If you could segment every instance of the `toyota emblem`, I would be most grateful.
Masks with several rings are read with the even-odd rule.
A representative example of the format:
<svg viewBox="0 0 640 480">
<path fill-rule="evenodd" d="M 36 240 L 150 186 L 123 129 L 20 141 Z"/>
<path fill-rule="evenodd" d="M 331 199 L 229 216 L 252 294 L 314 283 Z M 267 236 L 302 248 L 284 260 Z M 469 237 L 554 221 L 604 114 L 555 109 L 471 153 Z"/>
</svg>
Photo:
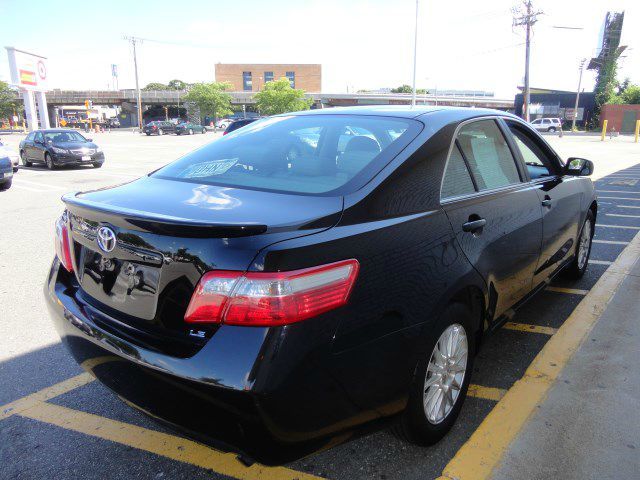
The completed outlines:
<svg viewBox="0 0 640 480">
<path fill-rule="evenodd" d="M 116 245 L 116 236 L 114 232 L 111 228 L 104 226 L 99 228 L 97 235 L 97 242 L 99 247 L 105 252 L 112 252 Z"/>
</svg>

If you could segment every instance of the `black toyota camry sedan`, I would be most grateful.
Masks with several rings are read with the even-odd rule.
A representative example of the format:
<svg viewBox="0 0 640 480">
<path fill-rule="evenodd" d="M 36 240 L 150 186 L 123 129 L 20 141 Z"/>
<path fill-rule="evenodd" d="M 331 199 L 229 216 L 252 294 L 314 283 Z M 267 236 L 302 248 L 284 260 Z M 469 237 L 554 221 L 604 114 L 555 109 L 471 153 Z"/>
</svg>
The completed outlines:
<svg viewBox="0 0 640 480">
<path fill-rule="evenodd" d="M 34 163 L 40 163 L 51 169 L 62 166 L 88 164 L 100 169 L 106 158 L 100 147 L 74 129 L 47 129 L 32 131 L 19 145 L 19 152 L 23 165 L 29 167 Z"/>
<path fill-rule="evenodd" d="M 597 211 L 596 195 L 590 178 L 593 162 L 575 157 L 564 162 L 539 134 L 517 117 L 499 111 L 455 108 L 373 107 L 317 110 L 265 118 L 223 137 L 138 180 L 116 187 L 65 195 L 65 210 L 55 225 L 57 250 L 45 288 L 47 303 L 62 338 L 79 364 L 94 365 L 90 372 L 130 404 L 195 437 L 268 463 L 283 461 L 288 453 L 321 447 L 343 431 L 392 420 L 408 439 L 424 446 L 436 442 L 451 428 L 466 396 L 476 352 L 484 337 L 560 272 L 579 278 L 587 268 Z"/>
</svg>

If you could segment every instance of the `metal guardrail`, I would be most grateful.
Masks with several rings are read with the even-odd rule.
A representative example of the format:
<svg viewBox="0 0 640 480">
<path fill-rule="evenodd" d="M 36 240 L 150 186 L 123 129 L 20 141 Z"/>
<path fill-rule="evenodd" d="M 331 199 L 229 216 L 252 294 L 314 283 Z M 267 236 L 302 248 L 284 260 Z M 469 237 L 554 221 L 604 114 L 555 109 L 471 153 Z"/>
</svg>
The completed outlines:
<svg viewBox="0 0 640 480">
<path fill-rule="evenodd" d="M 95 103 L 110 104 L 117 104 L 125 102 L 136 103 L 136 91 L 132 89 L 124 89 L 122 90 L 54 90 L 47 92 L 48 103 L 52 105 L 69 104 L 83 104 L 85 100 L 90 100 Z M 352 94 L 346 93 L 308 93 L 305 97 L 312 98 L 316 103 L 329 104 L 336 101 L 352 101 L 356 104 L 363 105 L 379 103 L 380 104 L 405 104 L 410 102 L 411 94 L 361 93 Z M 511 109 L 515 106 L 513 100 L 482 96 L 468 96 L 450 95 L 444 96 L 431 94 L 417 96 L 417 104 L 437 104 L 456 106 L 481 106 L 491 108 Z M 141 99 L 143 103 L 152 104 L 168 103 L 170 104 L 183 102 L 187 91 L 163 90 L 141 90 Z M 255 92 L 229 92 L 232 96 L 232 104 L 253 104 Z"/>
</svg>

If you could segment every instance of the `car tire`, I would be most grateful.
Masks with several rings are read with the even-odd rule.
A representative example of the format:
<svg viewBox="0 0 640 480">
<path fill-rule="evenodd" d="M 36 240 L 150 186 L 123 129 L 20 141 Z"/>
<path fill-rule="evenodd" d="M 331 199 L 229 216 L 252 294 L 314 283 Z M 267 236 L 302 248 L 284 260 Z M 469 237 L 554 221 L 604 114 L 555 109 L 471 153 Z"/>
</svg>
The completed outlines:
<svg viewBox="0 0 640 480">
<path fill-rule="evenodd" d="M 27 167 L 31 167 L 32 166 L 32 162 L 31 162 L 27 159 L 26 152 L 22 151 L 20 153 L 21 160 L 23 165 Z"/>
<path fill-rule="evenodd" d="M 161 136 L 164 134 L 163 130 L 161 129 L 158 130 L 158 135 Z"/>
<path fill-rule="evenodd" d="M 102 168 L 100 167 L 104 164 L 97 162 L 96 162 L 92 164 L 94 168 Z"/>
<path fill-rule="evenodd" d="M 13 167 L 13 173 L 17 173 L 19 169 L 18 167 Z"/>
<path fill-rule="evenodd" d="M 586 218 L 576 242 L 576 248 L 573 260 L 569 264 L 565 270 L 565 273 L 567 277 L 577 280 L 583 276 L 588 266 L 595 224 L 595 219 L 592 211 L 588 210 Z"/>
<path fill-rule="evenodd" d="M 201 133 L 204 134 L 206 133 L 206 129 L 207 128 L 203 127 Z"/>
<path fill-rule="evenodd" d="M 556 132 L 556 127 L 549 127 L 547 131 L 551 133 L 554 132 Z"/>
<path fill-rule="evenodd" d="M 146 135 L 148 136 L 152 135 L 151 134 L 147 132 Z"/>
<path fill-rule="evenodd" d="M 45 153 L 45 161 L 46 167 L 50 170 L 54 170 L 55 168 L 55 166 L 52 159 L 50 154 L 49 153 Z"/>
<path fill-rule="evenodd" d="M 189 129 L 188 133 L 189 135 L 193 135 L 194 133 L 193 129 Z"/>
<path fill-rule="evenodd" d="M 393 428 L 393 433 L 404 440 L 423 446 L 435 444 L 450 430 L 459 414 L 466 396 L 473 367 L 475 349 L 474 318 L 472 312 L 466 305 L 456 302 L 448 305 L 440 316 L 431 336 L 421 354 L 416 367 L 414 380 L 410 392 L 407 407 Z M 447 341 L 450 337 L 456 339 L 457 347 L 451 352 Z M 445 364 L 446 373 L 444 377 L 438 372 L 442 370 L 441 362 Z M 446 354 L 459 360 L 453 364 Z M 454 373 L 463 367 L 463 372 Z"/>
<path fill-rule="evenodd" d="M 13 178 L 8 180 L 2 183 L 0 183 L 0 191 L 3 191 L 8 189 L 11 187 Z"/>
</svg>

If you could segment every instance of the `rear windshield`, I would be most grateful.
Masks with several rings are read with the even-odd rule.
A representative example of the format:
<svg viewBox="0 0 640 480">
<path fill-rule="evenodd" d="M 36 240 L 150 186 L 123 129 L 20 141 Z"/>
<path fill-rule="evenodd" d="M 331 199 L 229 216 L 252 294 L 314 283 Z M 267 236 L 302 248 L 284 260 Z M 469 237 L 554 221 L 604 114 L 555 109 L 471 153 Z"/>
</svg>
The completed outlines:
<svg viewBox="0 0 640 480">
<path fill-rule="evenodd" d="M 152 176 L 162 178 L 217 185 L 309 194 L 327 193 L 339 189 L 357 177 L 369 179 L 405 147 L 420 131 L 420 123 L 409 119 L 358 115 L 303 115 L 290 117 L 280 116 L 256 121 L 197 150 L 155 172 Z"/>
</svg>

